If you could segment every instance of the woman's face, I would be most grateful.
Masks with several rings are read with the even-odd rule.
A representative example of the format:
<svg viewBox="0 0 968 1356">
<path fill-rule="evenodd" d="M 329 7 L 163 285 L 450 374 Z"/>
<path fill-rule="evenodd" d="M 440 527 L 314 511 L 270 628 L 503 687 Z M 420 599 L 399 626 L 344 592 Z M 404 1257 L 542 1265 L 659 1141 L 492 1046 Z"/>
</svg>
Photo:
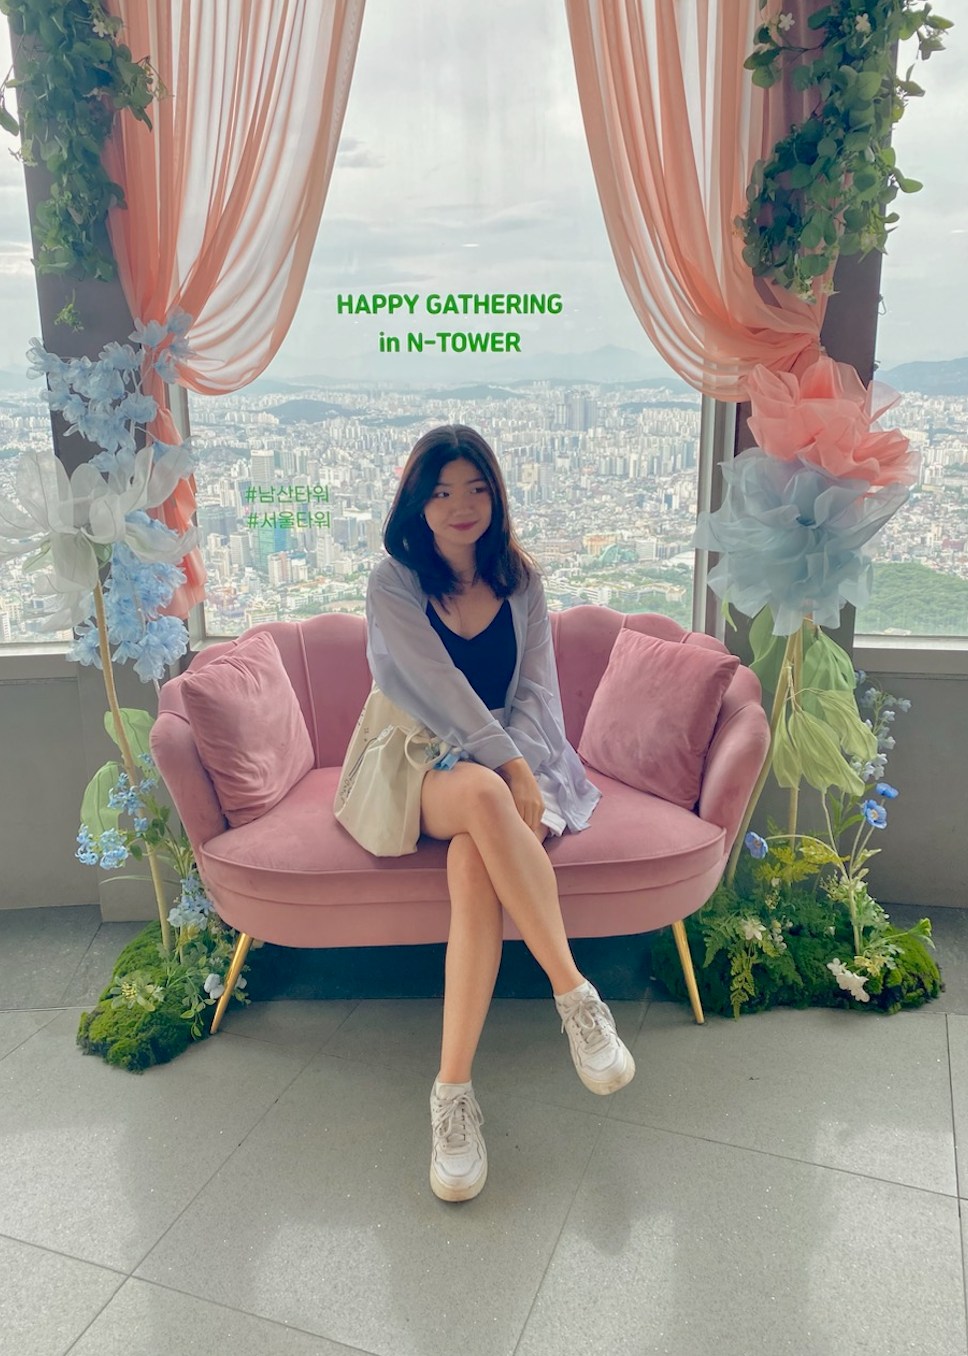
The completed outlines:
<svg viewBox="0 0 968 1356">
<path fill-rule="evenodd" d="M 476 543 L 485 533 L 491 522 L 492 504 L 487 482 L 474 464 L 461 457 L 442 466 L 437 485 L 424 509 L 425 519 L 435 538 L 438 548 L 446 557 L 448 548 L 463 547 Z"/>
</svg>

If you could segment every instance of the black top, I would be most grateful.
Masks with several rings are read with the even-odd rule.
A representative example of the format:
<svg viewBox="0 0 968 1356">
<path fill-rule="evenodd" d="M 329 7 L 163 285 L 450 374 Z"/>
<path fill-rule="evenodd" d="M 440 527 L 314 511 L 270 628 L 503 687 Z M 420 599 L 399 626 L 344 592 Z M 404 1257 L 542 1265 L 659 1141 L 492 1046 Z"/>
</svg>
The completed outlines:
<svg viewBox="0 0 968 1356">
<path fill-rule="evenodd" d="M 457 668 L 465 675 L 476 693 L 490 710 L 504 707 L 515 666 L 517 650 L 510 604 L 505 598 L 496 615 L 485 629 L 470 639 L 460 636 L 450 629 L 439 616 L 431 603 L 427 603 L 427 615 Z"/>
</svg>

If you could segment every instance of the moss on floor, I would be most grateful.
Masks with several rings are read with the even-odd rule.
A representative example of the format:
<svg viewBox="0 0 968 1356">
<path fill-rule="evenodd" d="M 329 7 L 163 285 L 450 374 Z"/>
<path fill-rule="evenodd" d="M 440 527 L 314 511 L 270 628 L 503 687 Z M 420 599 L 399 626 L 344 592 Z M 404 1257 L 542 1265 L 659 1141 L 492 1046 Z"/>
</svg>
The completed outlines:
<svg viewBox="0 0 968 1356">
<path fill-rule="evenodd" d="M 159 922 L 152 922 L 123 949 L 114 965 L 112 975 L 93 1010 L 82 1013 L 76 1042 L 84 1053 L 101 1056 L 107 1063 L 136 1073 L 152 1066 L 168 1062 L 184 1051 L 193 1041 L 190 1022 L 180 1017 L 184 1005 L 179 994 L 168 994 L 158 1008 L 151 1012 L 139 1007 L 113 1007 L 109 991 L 116 978 L 134 972 L 143 972 L 156 983 L 164 979 L 164 965 L 160 956 L 161 930 Z M 203 1023 L 203 1038 L 207 1037 L 214 1011 L 211 1007 L 199 1018 Z"/>
</svg>

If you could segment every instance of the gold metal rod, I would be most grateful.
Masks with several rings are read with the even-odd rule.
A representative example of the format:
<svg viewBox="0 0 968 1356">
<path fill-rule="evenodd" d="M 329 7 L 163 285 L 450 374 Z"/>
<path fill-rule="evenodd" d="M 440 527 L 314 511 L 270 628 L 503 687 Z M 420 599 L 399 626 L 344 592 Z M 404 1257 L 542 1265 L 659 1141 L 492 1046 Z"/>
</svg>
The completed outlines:
<svg viewBox="0 0 968 1356">
<path fill-rule="evenodd" d="M 684 921 L 680 920 L 671 924 L 695 1020 L 699 1024 L 704 1024 L 704 1016 L 687 936 Z"/>
</svg>

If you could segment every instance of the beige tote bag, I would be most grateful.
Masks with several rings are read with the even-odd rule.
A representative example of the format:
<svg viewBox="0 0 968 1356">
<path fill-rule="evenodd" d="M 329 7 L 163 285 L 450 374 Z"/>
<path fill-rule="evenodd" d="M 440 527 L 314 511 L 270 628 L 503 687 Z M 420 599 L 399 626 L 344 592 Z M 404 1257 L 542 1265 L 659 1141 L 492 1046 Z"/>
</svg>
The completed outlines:
<svg viewBox="0 0 968 1356">
<path fill-rule="evenodd" d="M 400 856 L 415 852 L 420 832 L 420 797 L 424 773 L 439 764 L 451 767 L 456 760 L 450 745 L 440 740 L 425 726 L 397 706 L 374 684 L 359 718 L 342 766 L 334 808 L 336 818 L 358 843 L 374 856 Z"/>
</svg>

